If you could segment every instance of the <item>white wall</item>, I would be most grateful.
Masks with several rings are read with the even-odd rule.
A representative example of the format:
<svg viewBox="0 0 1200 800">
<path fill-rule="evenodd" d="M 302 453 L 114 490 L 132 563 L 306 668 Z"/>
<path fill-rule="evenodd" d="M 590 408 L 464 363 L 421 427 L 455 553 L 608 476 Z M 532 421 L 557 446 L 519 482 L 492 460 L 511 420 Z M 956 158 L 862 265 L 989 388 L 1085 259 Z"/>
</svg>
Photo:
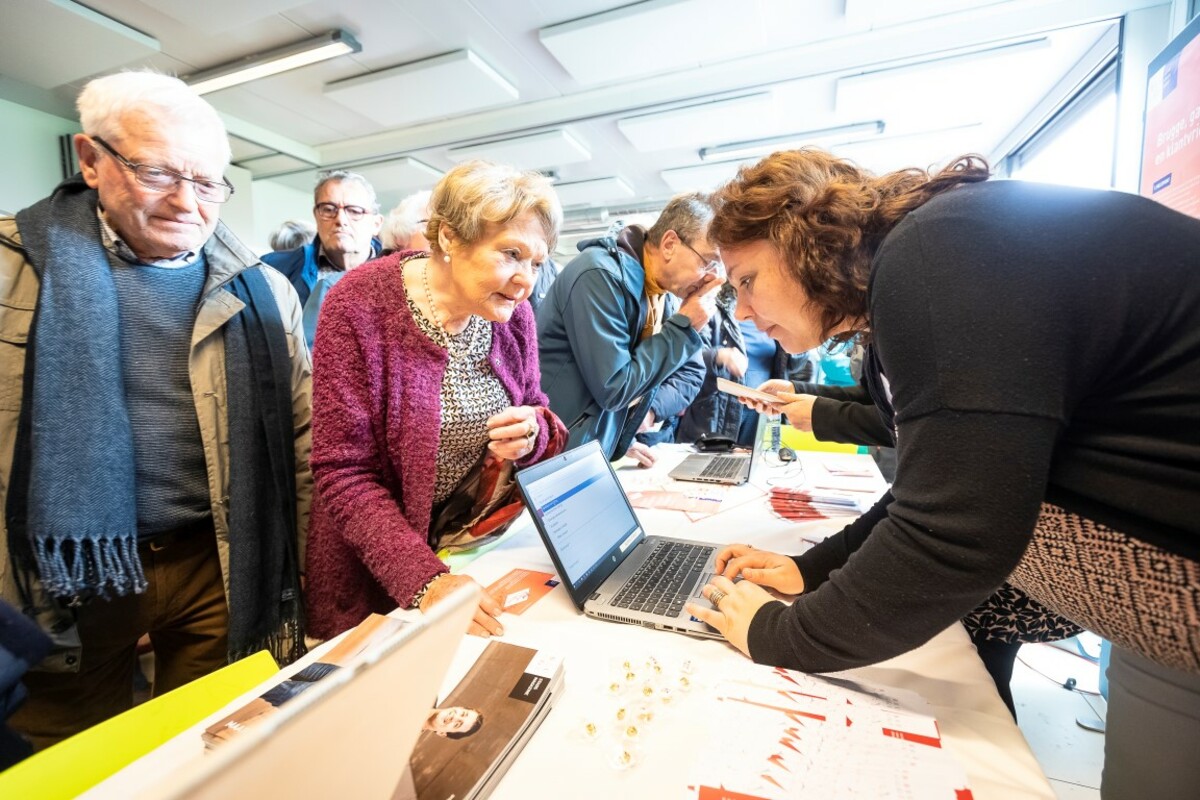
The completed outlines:
<svg viewBox="0 0 1200 800">
<path fill-rule="evenodd" d="M 59 139 L 60 135 L 80 132 L 77 121 L 60 117 L 0 99 L 0 210 L 14 213 L 47 196 L 63 178 Z"/>
<path fill-rule="evenodd" d="M 286 220 L 295 219 L 313 223 L 313 192 L 298 189 L 267 179 L 253 181 L 252 197 L 254 222 L 253 235 L 245 239 L 260 254 L 270 251 L 268 242 L 270 234 L 274 231 Z"/>
</svg>

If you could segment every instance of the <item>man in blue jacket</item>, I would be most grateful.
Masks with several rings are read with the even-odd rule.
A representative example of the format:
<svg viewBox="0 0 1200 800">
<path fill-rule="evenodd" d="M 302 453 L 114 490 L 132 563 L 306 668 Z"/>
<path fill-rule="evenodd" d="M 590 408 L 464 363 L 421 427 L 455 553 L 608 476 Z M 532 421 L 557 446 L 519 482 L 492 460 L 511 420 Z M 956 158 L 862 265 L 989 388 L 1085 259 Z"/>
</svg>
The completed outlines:
<svg viewBox="0 0 1200 800">
<path fill-rule="evenodd" d="M 707 195 L 696 193 L 673 197 L 649 231 L 631 225 L 614 236 L 579 243 L 580 252 L 555 280 L 539 311 L 538 332 L 542 387 L 550 399 L 550 408 L 569 426 L 569 447 L 598 439 L 610 459 L 625 455 L 637 434 L 684 410 L 703 382 L 704 366 L 698 355 L 703 342 L 698 331 L 707 324 L 713 309 L 713 295 L 724 280 L 719 254 L 706 235 L 713 212 Z M 646 465 L 653 457 L 637 446 L 630 454 Z"/>
<path fill-rule="evenodd" d="M 383 221 L 373 187 L 362 175 L 342 170 L 334 170 L 322 175 L 314 190 L 314 215 L 318 233 L 309 244 L 291 250 L 264 254 L 260 260 L 285 274 L 296 290 L 303 308 L 303 321 L 306 340 L 311 351 L 319 309 L 328 290 L 350 270 L 381 254 L 381 245 L 378 237 Z"/>
</svg>

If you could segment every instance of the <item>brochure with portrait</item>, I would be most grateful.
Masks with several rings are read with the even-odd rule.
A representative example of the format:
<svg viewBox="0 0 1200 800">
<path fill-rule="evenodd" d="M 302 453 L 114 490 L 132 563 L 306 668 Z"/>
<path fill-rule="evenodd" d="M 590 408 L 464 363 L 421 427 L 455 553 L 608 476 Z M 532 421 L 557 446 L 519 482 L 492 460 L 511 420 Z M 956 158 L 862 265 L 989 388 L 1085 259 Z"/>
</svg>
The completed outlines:
<svg viewBox="0 0 1200 800">
<path fill-rule="evenodd" d="M 469 800 L 488 796 L 548 712 L 562 683 L 562 657 L 504 642 L 492 641 L 457 685 L 430 715 L 410 759 L 410 771 L 392 800 Z"/>
</svg>

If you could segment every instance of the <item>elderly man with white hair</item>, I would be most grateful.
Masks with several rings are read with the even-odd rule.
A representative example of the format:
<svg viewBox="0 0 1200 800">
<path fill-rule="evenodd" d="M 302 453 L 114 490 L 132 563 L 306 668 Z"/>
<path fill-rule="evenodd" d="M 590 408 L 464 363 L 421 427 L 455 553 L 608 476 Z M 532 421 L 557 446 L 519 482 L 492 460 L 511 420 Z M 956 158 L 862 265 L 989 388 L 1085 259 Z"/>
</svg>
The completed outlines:
<svg viewBox="0 0 1200 800">
<path fill-rule="evenodd" d="M 217 218 L 235 188 L 223 177 L 231 154 L 222 123 L 213 108 L 175 77 L 132 71 L 90 81 L 77 99 L 83 132 L 73 137 L 82 173 L 61 183 L 49 197 L 0 222 L 0 496 L 5 508 L 0 557 L 0 594 L 37 620 L 55 641 L 56 648 L 26 677 L 29 699 L 11 723 L 41 748 L 131 707 L 136 642 L 148 633 L 155 651 L 154 693 L 166 692 L 263 647 L 285 662 L 304 652 L 299 574 L 311 486 L 309 470 L 311 368 L 296 295 L 284 277 L 264 266 Z"/>
<path fill-rule="evenodd" d="M 433 193 L 429 190 L 422 190 L 406 196 L 392 209 L 384 220 L 381 236 L 385 253 L 408 251 L 428 251 L 431 245 L 424 234 L 430 217 L 430 200 Z"/>
</svg>

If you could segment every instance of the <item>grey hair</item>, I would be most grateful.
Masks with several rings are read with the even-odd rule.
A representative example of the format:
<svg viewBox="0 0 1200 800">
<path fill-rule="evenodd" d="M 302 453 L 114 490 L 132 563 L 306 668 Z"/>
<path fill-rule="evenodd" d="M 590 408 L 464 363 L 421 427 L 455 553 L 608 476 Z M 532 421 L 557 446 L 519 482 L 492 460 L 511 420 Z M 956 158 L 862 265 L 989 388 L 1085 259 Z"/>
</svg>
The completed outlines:
<svg viewBox="0 0 1200 800">
<path fill-rule="evenodd" d="M 405 197 L 389 213 L 384 223 L 381 236 L 384 249 L 406 249 L 413 235 L 423 231 L 423 226 L 428 223 L 431 191 L 423 190 Z"/>
<path fill-rule="evenodd" d="M 124 132 L 123 124 L 127 116 L 137 114 L 177 121 L 192 126 L 207 126 L 213 130 L 224 165 L 231 161 L 231 149 L 224 125 L 219 115 L 212 106 L 180 79 L 149 70 L 127 71 L 105 76 L 89 81 L 78 96 L 77 107 L 83 132 L 91 136 L 117 141 L 122 139 Z"/>
<path fill-rule="evenodd" d="M 714 216 L 711 197 L 708 193 L 694 192 L 674 196 L 670 199 L 651 228 L 647 231 L 647 241 L 655 247 L 661 245 L 662 238 L 668 230 L 673 230 L 686 244 L 692 244 L 706 231 Z"/>
<path fill-rule="evenodd" d="M 370 211 L 374 213 L 379 213 L 379 206 L 375 190 L 369 181 L 363 176 L 357 173 L 345 170 L 336 169 L 321 173 L 314 188 L 314 203 L 319 196 L 321 190 L 327 183 L 348 181 L 357 183 L 364 188 L 369 197 Z"/>
<path fill-rule="evenodd" d="M 433 250 L 441 252 L 437 233 L 444 226 L 467 244 L 473 244 L 481 238 L 488 224 L 506 224 L 524 213 L 533 213 L 542 227 L 549 254 L 554 252 L 563 217 L 562 208 L 551 181 L 542 174 L 480 160 L 473 160 L 459 164 L 446 173 L 434 188 L 430 203 L 430 217 L 425 234 Z"/>
<path fill-rule="evenodd" d="M 269 236 L 269 245 L 273 251 L 287 251 L 306 245 L 312 240 L 316 233 L 315 227 L 311 223 L 301 220 L 287 220 Z"/>
</svg>

